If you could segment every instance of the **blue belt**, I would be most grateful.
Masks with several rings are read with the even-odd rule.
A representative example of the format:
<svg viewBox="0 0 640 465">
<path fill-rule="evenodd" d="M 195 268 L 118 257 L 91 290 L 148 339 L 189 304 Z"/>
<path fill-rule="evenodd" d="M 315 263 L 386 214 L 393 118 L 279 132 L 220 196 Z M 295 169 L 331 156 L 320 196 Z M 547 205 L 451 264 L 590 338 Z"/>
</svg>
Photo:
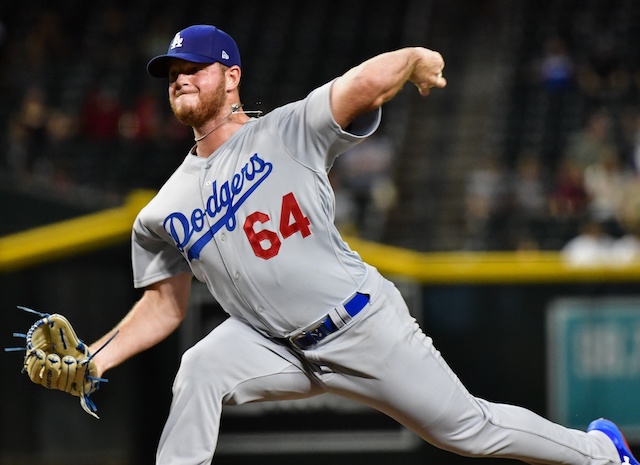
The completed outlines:
<svg viewBox="0 0 640 465">
<path fill-rule="evenodd" d="M 328 314 L 324 319 L 315 326 L 287 339 L 294 345 L 302 349 L 307 349 L 315 345 L 322 340 L 339 329 L 334 323 Z M 369 297 L 367 294 L 357 293 L 351 299 L 344 304 L 344 308 L 349 316 L 353 317 L 359 313 L 366 305 L 369 301 Z"/>
</svg>

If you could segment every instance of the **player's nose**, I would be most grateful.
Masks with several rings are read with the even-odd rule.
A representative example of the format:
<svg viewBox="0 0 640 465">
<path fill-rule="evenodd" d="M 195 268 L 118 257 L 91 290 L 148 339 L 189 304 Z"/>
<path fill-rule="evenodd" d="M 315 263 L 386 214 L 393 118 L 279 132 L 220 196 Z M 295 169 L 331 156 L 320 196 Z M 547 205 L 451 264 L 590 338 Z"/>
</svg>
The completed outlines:
<svg viewBox="0 0 640 465">
<path fill-rule="evenodd" d="M 176 79 L 171 83 L 170 87 L 172 87 L 174 92 L 177 94 L 181 93 L 189 84 L 187 79 L 182 75 L 178 75 Z"/>
<path fill-rule="evenodd" d="M 171 73 L 169 77 L 170 84 L 180 87 L 181 87 L 187 84 L 188 80 L 188 73 L 180 72 L 175 72 Z"/>
</svg>

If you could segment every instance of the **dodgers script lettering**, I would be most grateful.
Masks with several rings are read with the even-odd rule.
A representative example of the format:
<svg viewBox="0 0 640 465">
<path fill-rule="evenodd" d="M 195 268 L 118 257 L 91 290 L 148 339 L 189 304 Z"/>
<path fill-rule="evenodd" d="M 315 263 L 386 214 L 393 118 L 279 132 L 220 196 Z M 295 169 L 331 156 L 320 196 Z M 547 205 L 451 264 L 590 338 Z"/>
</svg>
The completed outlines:
<svg viewBox="0 0 640 465">
<path fill-rule="evenodd" d="M 188 260 L 198 259 L 203 248 L 224 225 L 228 231 L 233 231 L 237 225 L 236 211 L 250 196 L 255 190 L 269 175 L 273 168 L 272 163 L 264 161 L 256 152 L 238 174 L 234 174 L 232 178 L 218 185 L 218 180 L 212 183 L 212 193 L 208 198 L 203 209 L 197 208 L 187 215 L 181 212 L 175 212 L 168 215 L 165 219 L 163 225 L 166 232 L 171 235 L 178 249 L 184 253 L 194 234 L 201 232 L 210 222 L 206 220 L 207 217 L 216 221 L 205 233 L 194 242 L 187 252 Z"/>
</svg>

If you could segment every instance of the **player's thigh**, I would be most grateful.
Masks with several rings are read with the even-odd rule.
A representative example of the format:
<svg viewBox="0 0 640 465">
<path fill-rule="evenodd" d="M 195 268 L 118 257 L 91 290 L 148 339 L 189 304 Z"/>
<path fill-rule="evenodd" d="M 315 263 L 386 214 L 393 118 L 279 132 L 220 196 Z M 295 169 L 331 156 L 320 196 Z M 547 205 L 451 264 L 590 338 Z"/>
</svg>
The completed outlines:
<svg viewBox="0 0 640 465">
<path fill-rule="evenodd" d="M 364 402 L 394 418 L 426 439 L 434 440 L 433 435 L 445 431 L 450 432 L 462 423 L 482 416 L 481 408 L 474 397 L 470 395 L 433 345 L 431 338 L 427 337 L 411 316 L 399 292 L 387 284 L 382 295 L 369 310 L 370 314 L 351 328 L 342 336 L 330 341 L 318 351 L 323 362 L 340 368 L 322 379 L 328 391 Z"/>
<path fill-rule="evenodd" d="M 307 376 L 299 359 L 285 347 L 265 337 L 246 324 L 234 318 L 228 318 L 183 355 L 173 389 L 197 389 L 206 390 L 226 404 L 234 405 L 256 401 L 308 397 L 322 392 L 320 386 Z"/>
</svg>

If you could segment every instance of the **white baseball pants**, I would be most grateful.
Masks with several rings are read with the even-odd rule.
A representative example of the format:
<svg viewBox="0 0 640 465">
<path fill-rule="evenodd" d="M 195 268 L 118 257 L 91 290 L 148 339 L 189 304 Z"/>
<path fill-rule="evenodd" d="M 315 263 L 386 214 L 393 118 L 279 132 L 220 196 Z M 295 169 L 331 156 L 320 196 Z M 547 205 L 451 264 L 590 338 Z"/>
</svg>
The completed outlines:
<svg viewBox="0 0 640 465">
<path fill-rule="evenodd" d="M 173 400 L 157 453 L 157 465 L 198 465 L 211 464 L 217 442 L 223 405 L 236 405 L 256 401 L 303 398 L 329 392 L 363 402 L 390 416 L 435 446 L 464 456 L 513 458 L 532 464 L 600 465 L 620 463 L 615 447 L 605 435 L 597 431 L 589 433 L 565 428 L 521 407 L 492 403 L 473 396 L 468 392 L 412 318 L 400 293 L 391 282 L 381 279 L 381 284 L 366 307 L 347 325 L 310 350 L 298 351 L 265 337 L 244 323 L 232 317 L 228 319 L 184 354 L 173 387 Z"/>
</svg>

